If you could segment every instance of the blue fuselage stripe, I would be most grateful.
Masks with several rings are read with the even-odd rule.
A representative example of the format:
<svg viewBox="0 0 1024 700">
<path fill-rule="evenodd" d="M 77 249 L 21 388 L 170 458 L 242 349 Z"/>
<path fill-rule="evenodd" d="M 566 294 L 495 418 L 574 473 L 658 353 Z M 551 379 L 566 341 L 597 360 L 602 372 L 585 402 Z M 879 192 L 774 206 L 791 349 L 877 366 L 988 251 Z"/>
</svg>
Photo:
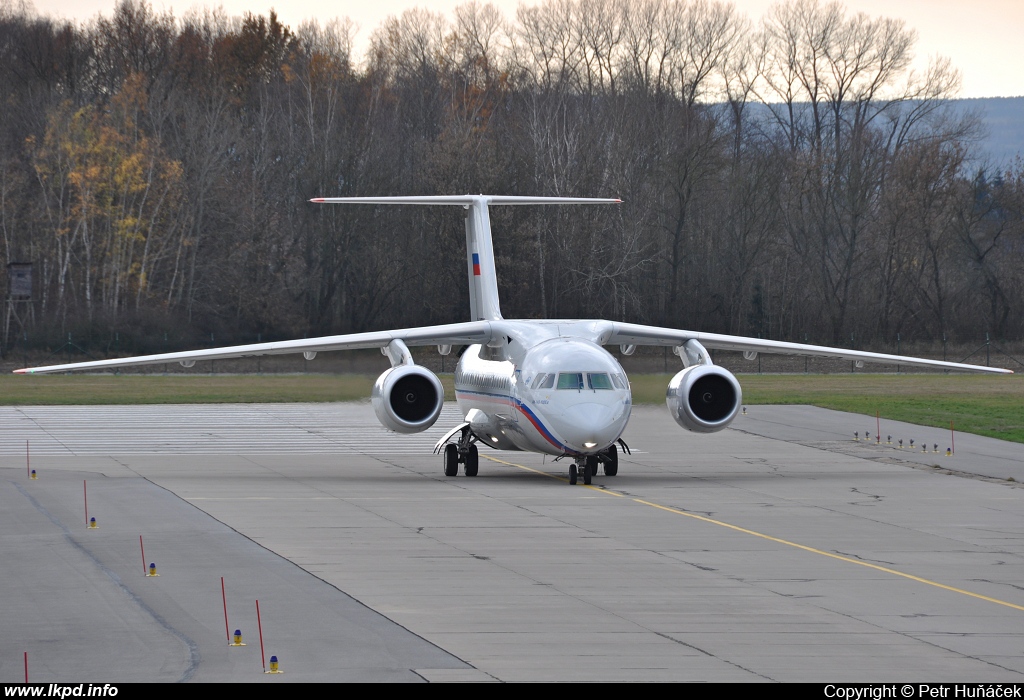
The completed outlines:
<svg viewBox="0 0 1024 700">
<path fill-rule="evenodd" d="M 507 395 L 464 389 L 456 389 L 456 394 L 469 394 L 497 401 L 503 404 L 511 406 L 519 410 L 542 436 L 550 443 L 561 450 L 568 452 L 574 452 L 559 441 L 546 427 L 536 414 L 523 402 Z"/>
</svg>

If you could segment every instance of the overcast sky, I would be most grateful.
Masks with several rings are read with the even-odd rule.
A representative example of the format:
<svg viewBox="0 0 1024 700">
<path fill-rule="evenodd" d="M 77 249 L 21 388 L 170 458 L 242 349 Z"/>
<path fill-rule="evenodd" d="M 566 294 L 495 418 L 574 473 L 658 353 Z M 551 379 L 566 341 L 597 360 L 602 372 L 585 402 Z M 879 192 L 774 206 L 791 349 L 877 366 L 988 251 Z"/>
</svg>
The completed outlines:
<svg viewBox="0 0 1024 700">
<path fill-rule="evenodd" d="M 917 55 L 920 67 L 925 67 L 929 56 L 946 55 L 963 74 L 963 97 L 1024 96 L 1024 61 L 1020 47 L 1024 31 L 1024 0 L 845 0 L 848 11 L 901 18 L 918 33 Z M 194 6 L 222 6 L 228 15 L 243 15 L 246 11 L 266 14 L 272 6 L 284 23 L 294 26 L 309 18 L 316 18 L 323 22 L 336 17 L 349 17 L 361 27 L 356 43 L 363 45 L 371 32 L 387 16 L 400 14 L 406 9 L 418 6 L 447 14 L 464 0 L 363 0 L 356 2 L 341 0 L 274 0 L 259 4 L 245 0 L 198 2 L 191 0 L 152 0 L 151 5 L 159 12 L 170 10 L 178 17 Z M 111 15 L 116 0 L 32 0 L 39 13 L 77 20 L 88 20 L 101 13 Z M 735 0 L 737 8 L 755 21 L 773 4 L 772 0 Z M 509 18 L 513 18 L 519 2 L 515 0 L 492 0 Z"/>
</svg>

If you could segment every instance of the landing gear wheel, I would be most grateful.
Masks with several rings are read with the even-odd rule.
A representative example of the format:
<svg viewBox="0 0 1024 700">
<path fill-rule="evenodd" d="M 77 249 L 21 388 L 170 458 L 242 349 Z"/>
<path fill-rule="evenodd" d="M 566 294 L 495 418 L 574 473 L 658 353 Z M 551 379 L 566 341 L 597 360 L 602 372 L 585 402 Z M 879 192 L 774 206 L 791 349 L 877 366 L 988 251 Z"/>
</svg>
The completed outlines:
<svg viewBox="0 0 1024 700">
<path fill-rule="evenodd" d="M 465 456 L 465 475 L 471 477 L 477 476 L 479 463 L 478 449 L 476 445 L 470 445 Z"/>
<path fill-rule="evenodd" d="M 575 462 L 569 466 L 569 485 L 576 485 L 578 478 L 578 470 Z"/>
<path fill-rule="evenodd" d="M 598 458 L 595 456 L 587 456 L 584 466 L 584 485 L 591 485 L 593 476 L 595 475 L 598 467 Z"/>
<path fill-rule="evenodd" d="M 444 476 L 451 477 L 457 476 L 458 470 L 458 447 L 454 444 L 449 444 L 445 446 L 444 455 Z"/>
<path fill-rule="evenodd" d="M 604 462 L 604 474 L 607 476 L 616 476 L 618 469 L 618 450 L 614 444 L 607 449 L 607 461 Z"/>
</svg>

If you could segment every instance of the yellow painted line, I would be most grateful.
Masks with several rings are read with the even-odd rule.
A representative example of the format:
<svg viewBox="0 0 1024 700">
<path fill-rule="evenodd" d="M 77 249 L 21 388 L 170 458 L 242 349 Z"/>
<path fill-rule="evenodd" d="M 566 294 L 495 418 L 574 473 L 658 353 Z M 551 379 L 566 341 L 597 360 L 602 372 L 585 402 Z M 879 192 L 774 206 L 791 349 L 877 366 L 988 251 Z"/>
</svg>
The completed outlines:
<svg viewBox="0 0 1024 700">
<path fill-rule="evenodd" d="M 631 499 L 635 502 L 668 512 L 688 517 L 801 550 L 872 569 L 942 589 L 1018 610 L 1024 611 L 1024 606 L 1019 605 L 944 584 L 886 567 L 840 555 L 761 533 L 696 514 L 638 499 Z"/>
<path fill-rule="evenodd" d="M 539 475 L 554 479 L 568 484 L 568 479 L 564 478 L 542 471 L 518 464 L 509 462 L 486 455 L 479 455 L 494 462 L 514 467 Z M 584 487 L 602 493 L 618 497 L 625 497 L 625 495 L 597 486 L 592 485 L 588 486 L 584 485 Z"/>
<path fill-rule="evenodd" d="M 338 497 L 330 496 L 290 497 L 221 497 L 209 496 L 207 497 L 182 497 L 186 500 L 193 501 L 292 501 L 297 500 L 301 501 L 314 500 L 338 500 Z"/>
<path fill-rule="evenodd" d="M 934 587 L 1024 612 L 1024 606 L 1016 604 L 951 586 L 886 567 L 840 555 L 772 536 L 693 513 L 688 512 L 637 498 L 630 498 L 633 502 L 666 512 L 687 517 L 780 544 L 848 563 L 857 565 Z M 562 481 L 567 483 L 565 479 L 521 465 L 482 455 L 492 461 L 515 467 Z M 626 495 L 604 488 L 589 486 L 598 492 L 621 497 L 627 497 Z"/>
</svg>

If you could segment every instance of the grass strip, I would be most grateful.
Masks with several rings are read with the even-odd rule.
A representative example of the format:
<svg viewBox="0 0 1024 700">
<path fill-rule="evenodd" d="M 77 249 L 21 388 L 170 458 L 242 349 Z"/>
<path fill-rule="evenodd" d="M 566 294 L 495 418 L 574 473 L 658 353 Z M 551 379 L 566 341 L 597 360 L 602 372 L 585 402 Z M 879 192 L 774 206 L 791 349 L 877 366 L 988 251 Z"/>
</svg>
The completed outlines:
<svg viewBox="0 0 1024 700">
<path fill-rule="evenodd" d="M 1024 375 L 1000 376 L 926 374 L 894 375 L 857 374 L 831 375 L 737 375 L 743 390 L 743 400 L 746 405 L 777 404 L 808 405 L 874 416 L 878 411 L 882 418 L 948 429 L 952 420 L 957 430 L 1012 441 L 1024 443 Z M 640 375 L 631 378 L 635 403 L 662 403 L 670 375 Z"/>
<path fill-rule="evenodd" d="M 957 430 L 1024 443 L 1024 375 L 1000 376 L 925 374 L 893 375 L 861 374 L 797 375 L 741 375 L 737 376 L 744 390 L 744 404 L 804 404 L 874 416 L 877 410 L 883 418 L 943 428 L 953 421 Z M 312 402 L 365 400 L 369 397 L 375 377 L 368 375 L 339 374 L 175 375 L 0 375 L 0 405 L 65 405 Z M 670 375 L 649 374 L 630 376 L 635 404 L 662 404 Z M 449 400 L 454 398 L 451 374 L 440 376 Z"/>
</svg>

